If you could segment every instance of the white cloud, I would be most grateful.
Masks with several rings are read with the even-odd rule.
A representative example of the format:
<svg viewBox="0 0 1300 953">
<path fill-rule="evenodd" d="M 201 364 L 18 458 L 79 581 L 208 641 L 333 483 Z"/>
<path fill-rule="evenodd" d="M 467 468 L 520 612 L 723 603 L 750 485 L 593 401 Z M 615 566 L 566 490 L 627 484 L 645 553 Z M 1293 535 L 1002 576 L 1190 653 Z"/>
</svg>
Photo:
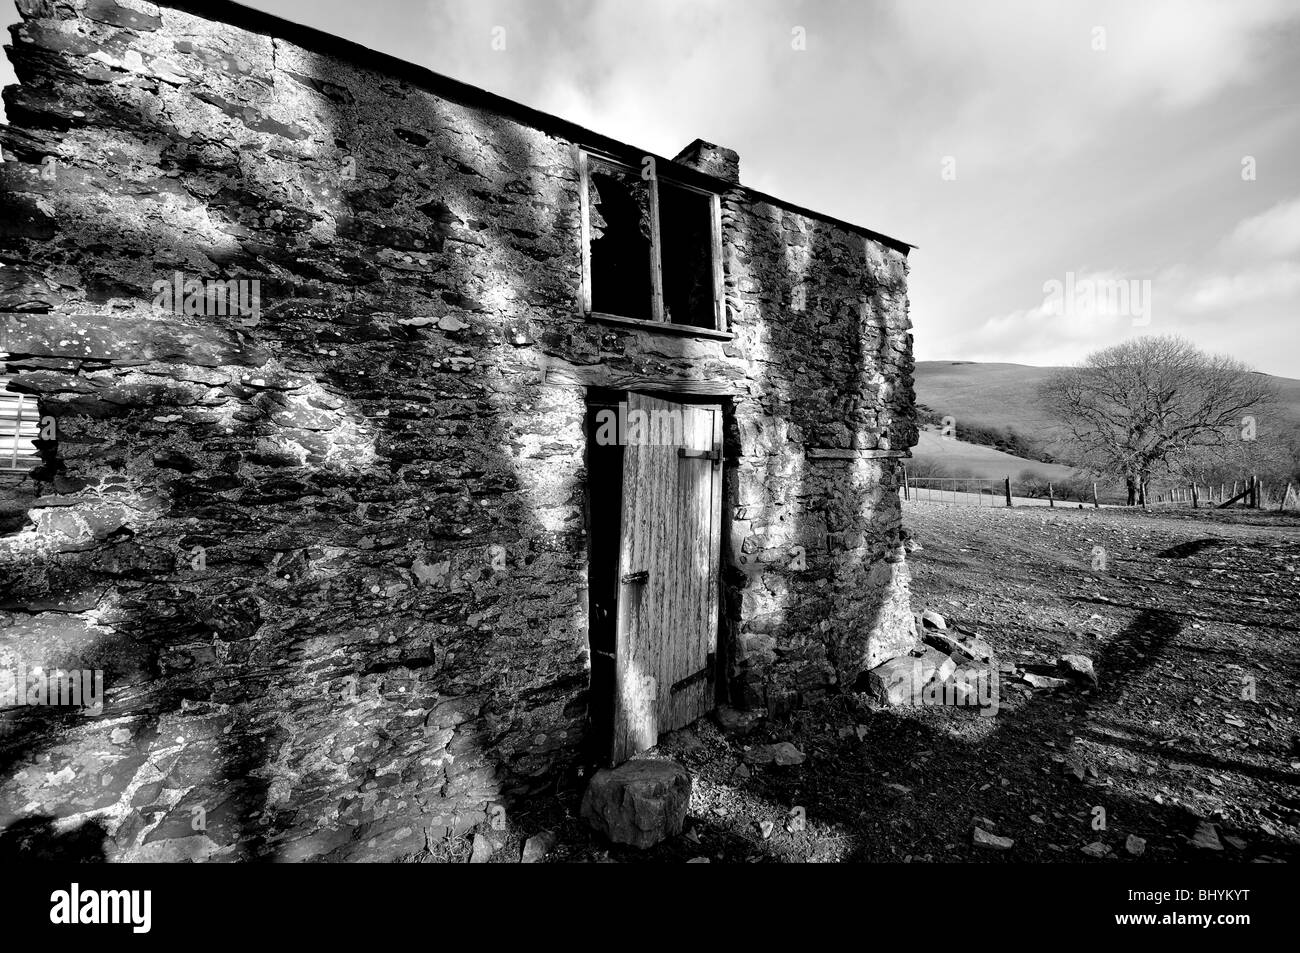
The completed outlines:
<svg viewBox="0 0 1300 953">
<path fill-rule="evenodd" d="M 1152 317 L 1151 281 L 1114 272 L 1066 273 L 1050 280 L 1059 286 L 1044 285 L 1042 303 L 990 318 L 954 344 L 964 359 L 1020 362 L 1038 364 L 1066 364 L 1076 362 L 1083 354 L 1123 339 L 1148 327 Z"/>
<path fill-rule="evenodd" d="M 1142 315 L 1139 308 L 1118 306 L 1111 292 L 1119 282 L 1141 280 L 1115 271 L 1088 272 L 1056 279 L 1063 287 L 1043 290 L 1054 292 L 1040 304 L 991 317 L 957 344 L 963 358 L 976 360 L 1010 360 L 1036 364 L 1072 364 L 1091 351 L 1114 344 L 1136 334 L 1178 333 L 1191 338 L 1203 349 L 1228 353 L 1258 364 L 1260 357 L 1294 355 L 1294 343 L 1300 335 L 1297 307 L 1300 302 L 1300 262 L 1291 257 L 1300 246 L 1300 197 L 1279 203 L 1260 214 L 1243 219 L 1202 259 L 1169 266 L 1149 281 L 1148 315 Z"/>
<path fill-rule="evenodd" d="M 1159 108 L 1173 113 L 1204 105 L 1226 89 L 1252 82 L 1275 57 L 1286 55 L 1285 30 L 1300 17 L 1300 5 L 1280 0 L 1144 0 L 1137 2 L 1046 3 L 1036 0 L 957 4 L 935 0 L 908 0 L 891 6 L 901 37 L 889 56 L 910 61 L 909 78 L 925 77 L 915 95 L 935 100 L 920 115 L 931 124 L 917 126 L 918 134 L 929 137 L 930 152 L 956 155 L 972 169 L 1006 167 L 1029 155 L 1039 160 L 1064 156 L 1096 138 L 1112 114 Z"/>
<path fill-rule="evenodd" d="M 1220 244 L 1221 250 L 1236 257 L 1255 259 L 1282 258 L 1300 253 L 1300 196 L 1288 201 L 1280 202 L 1264 212 L 1241 221 Z"/>
<path fill-rule="evenodd" d="M 1240 317 L 1244 307 L 1270 303 L 1283 306 L 1289 303 L 1293 310 L 1300 299 L 1300 262 L 1271 262 L 1244 271 L 1227 274 L 1212 274 L 1196 280 L 1179 295 L 1177 309 L 1179 313 L 1194 316 L 1200 314 L 1219 314 L 1225 317 Z"/>
</svg>

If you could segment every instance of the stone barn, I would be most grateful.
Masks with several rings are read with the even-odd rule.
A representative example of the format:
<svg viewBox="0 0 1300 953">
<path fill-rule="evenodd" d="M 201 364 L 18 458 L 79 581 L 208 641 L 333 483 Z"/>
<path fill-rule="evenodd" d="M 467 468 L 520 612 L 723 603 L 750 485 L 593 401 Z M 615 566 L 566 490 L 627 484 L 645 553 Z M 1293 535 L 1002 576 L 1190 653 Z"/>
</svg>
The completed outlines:
<svg viewBox="0 0 1300 953">
<path fill-rule="evenodd" d="M 136 0 L 21 0 L 8 52 L 19 82 L 3 91 L 9 124 L 0 128 L 0 364 L 0 840 L 121 860 L 396 859 L 596 766 L 620 762 L 722 704 L 782 716 L 914 644 L 898 495 L 902 463 L 916 439 L 905 243 L 743 186 L 736 152 L 697 139 L 673 158 L 650 153 L 427 70 L 229 2 L 152 4 Z"/>
</svg>

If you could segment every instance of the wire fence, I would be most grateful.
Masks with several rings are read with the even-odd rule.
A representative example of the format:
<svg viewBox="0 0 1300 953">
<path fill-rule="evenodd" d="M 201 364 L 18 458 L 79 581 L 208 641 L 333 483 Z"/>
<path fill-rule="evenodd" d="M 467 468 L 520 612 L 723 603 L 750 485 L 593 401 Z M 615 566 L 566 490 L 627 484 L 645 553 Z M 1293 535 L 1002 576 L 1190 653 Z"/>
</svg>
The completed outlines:
<svg viewBox="0 0 1300 953">
<path fill-rule="evenodd" d="M 983 478 L 949 477 L 916 477 L 906 476 L 904 480 L 904 499 L 924 502 L 939 502 L 981 506 L 1009 506 L 1006 480 Z"/>
<path fill-rule="evenodd" d="M 1099 501 L 1097 483 L 1081 488 L 1068 482 L 1055 487 L 1049 482 L 1032 481 L 1017 486 L 1010 478 L 948 477 L 916 477 L 904 470 L 901 488 L 904 499 L 908 501 L 994 507 L 1018 505 L 1045 505 L 1051 507 L 1091 507 L 1124 505 L 1124 501 L 1111 498 L 1104 504 Z M 1192 484 L 1185 486 L 1146 487 L 1136 500 L 1136 505 L 1150 508 L 1161 507 L 1219 508 L 1233 506 L 1258 509 L 1283 508 L 1300 505 L 1300 492 L 1288 482 L 1264 483 L 1253 475 L 1236 483 Z"/>
</svg>

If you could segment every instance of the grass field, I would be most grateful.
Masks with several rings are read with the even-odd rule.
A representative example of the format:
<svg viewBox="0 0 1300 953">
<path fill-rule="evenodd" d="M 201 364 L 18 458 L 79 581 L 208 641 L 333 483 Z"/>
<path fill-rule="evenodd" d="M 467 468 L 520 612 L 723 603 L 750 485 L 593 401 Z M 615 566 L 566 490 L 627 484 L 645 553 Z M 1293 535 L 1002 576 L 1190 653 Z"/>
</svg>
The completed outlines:
<svg viewBox="0 0 1300 953">
<path fill-rule="evenodd" d="M 1029 460 L 1002 452 L 992 447 L 966 443 L 958 439 L 943 438 L 936 429 L 922 429 L 919 444 L 912 450 L 914 460 L 941 464 L 955 475 L 969 475 L 982 478 L 999 479 L 1009 475 L 1014 481 L 1024 470 L 1031 470 L 1042 480 L 1064 482 L 1077 472 L 1069 467 Z"/>
<path fill-rule="evenodd" d="M 1017 364 L 935 361 L 916 362 L 914 375 L 917 401 L 940 413 L 955 416 L 959 432 L 963 423 L 982 426 L 1011 428 L 1023 434 L 1041 434 L 1054 426 L 1053 421 L 1038 407 L 1037 388 L 1058 369 L 1053 367 L 1035 367 Z"/>
<path fill-rule="evenodd" d="M 1012 455 L 988 446 L 966 443 L 958 439 L 942 437 L 936 428 L 923 428 L 909 464 L 909 473 L 922 479 L 912 485 L 924 488 L 917 498 L 924 498 L 928 489 L 936 495 L 957 489 L 953 485 L 927 480 L 934 466 L 942 466 L 944 473 L 939 476 L 968 477 L 998 481 L 997 486 L 990 493 L 1002 500 L 1001 481 L 1008 476 L 1012 482 L 1012 494 L 1018 501 L 1029 502 L 1022 477 L 1028 470 L 1038 481 L 1054 483 L 1058 489 L 1057 498 L 1061 500 L 1061 489 L 1070 481 L 1093 479 L 1080 471 L 1062 465 L 1045 463 Z M 1108 485 L 1103 481 L 1097 486 L 1101 503 L 1123 502 L 1123 488 L 1117 485 Z"/>
<path fill-rule="evenodd" d="M 1024 471 L 1031 471 L 1041 480 L 1060 484 L 1077 472 L 1068 466 L 1044 463 L 1004 453 L 992 447 L 961 441 L 963 427 L 988 427 L 1015 431 L 1050 456 L 1062 456 L 1064 449 L 1058 441 L 1058 424 L 1042 409 L 1038 390 L 1059 368 L 1015 364 L 954 361 L 918 361 L 914 373 L 917 402 L 942 415 L 953 416 L 957 439 L 943 439 L 936 428 L 923 429 L 912 456 L 922 473 L 927 465 L 942 465 L 950 474 L 995 479 L 1010 476 L 1014 482 Z M 1260 419 L 1261 430 L 1275 426 L 1300 435 L 1300 380 L 1270 376 L 1279 398 L 1274 408 Z M 1099 485 L 1102 502 L 1120 500 L 1122 487 Z M 1152 484 L 1152 496 L 1168 488 Z"/>
</svg>

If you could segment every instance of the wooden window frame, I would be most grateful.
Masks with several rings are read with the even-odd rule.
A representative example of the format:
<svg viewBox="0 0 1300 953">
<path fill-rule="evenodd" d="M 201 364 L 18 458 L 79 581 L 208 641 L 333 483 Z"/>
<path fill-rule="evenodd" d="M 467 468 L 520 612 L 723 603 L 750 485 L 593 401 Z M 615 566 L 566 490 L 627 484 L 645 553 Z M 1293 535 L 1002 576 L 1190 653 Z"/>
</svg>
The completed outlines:
<svg viewBox="0 0 1300 953">
<path fill-rule="evenodd" d="M 590 187 L 589 155 L 605 163 L 640 177 L 641 170 L 625 162 L 598 151 L 575 146 L 580 182 L 581 250 L 582 254 L 581 299 L 582 312 L 588 321 L 629 327 L 644 328 L 671 334 L 729 340 L 734 337 L 726 328 L 720 198 L 718 194 L 655 172 L 649 179 L 651 226 L 652 319 L 648 320 L 595 311 L 592 306 L 591 236 L 589 199 Z M 663 300 L 662 249 L 660 227 L 659 184 L 660 180 L 710 199 L 712 272 L 713 280 L 714 322 L 712 327 L 678 324 L 667 320 Z"/>
<path fill-rule="evenodd" d="M 39 411 L 37 399 L 32 395 L 17 393 L 7 390 L 8 376 L 0 374 L 0 389 L 15 398 L 15 416 L 11 423 L 8 419 L 0 418 L 0 437 L 12 437 L 13 445 L 8 451 L 0 450 L 0 473 L 28 473 L 40 463 L 39 455 L 31 453 L 20 454 L 18 449 L 23 437 L 23 423 L 33 421 L 37 423 L 39 438 Z"/>
</svg>

